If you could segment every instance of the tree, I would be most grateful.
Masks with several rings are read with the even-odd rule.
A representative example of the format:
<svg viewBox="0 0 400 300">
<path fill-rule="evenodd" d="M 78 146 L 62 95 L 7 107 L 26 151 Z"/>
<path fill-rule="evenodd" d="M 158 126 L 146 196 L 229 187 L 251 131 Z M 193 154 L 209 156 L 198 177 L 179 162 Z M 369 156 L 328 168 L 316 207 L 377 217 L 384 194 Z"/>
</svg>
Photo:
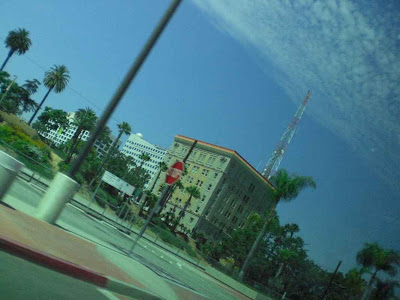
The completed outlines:
<svg viewBox="0 0 400 300">
<path fill-rule="evenodd" d="M 302 190 L 308 187 L 316 188 L 316 184 L 313 178 L 308 176 L 293 176 L 289 175 L 285 169 L 281 169 L 270 179 L 275 188 L 271 192 L 273 203 L 270 214 L 271 215 L 280 201 L 290 202 L 297 197 Z M 239 275 L 239 279 L 242 280 L 253 256 L 256 251 L 258 246 L 265 234 L 267 226 L 270 221 L 270 216 L 268 216 L 265 221 L 264 225 L 259 234 L 253 245 L 243 265 Z"/>
<path fill-rule="evenodd" d="M 34 128 L 38 131 L 47 132 L 51 130 L 55 130 L 59 129 L 60 131 L 68 129 L 70 124 L 68 118 L 68 113 L 60 109 L 55 109 L 46 106 L 42 114 L 38 117 L 37 121 L 33 124 L 33 128 Z"/>
<path fill-rule="evenodd" d="M 30 119 L 28 123 L 30 125 L 47 98 L 50 93 L 53 89 L 57 93 L 61 93 L 66 87 L 68 83 L 70 78 L 69 71 L 65 65 L 54 65 L 50 70 L 45 72 L 44 84 L 48 89 L 48 90 L 41 102 Z"/>
<path fill-rule="evenodd" d="M 360 297 L 363 293 L 365 286 L 366 283 L 362 276 L 365 271 L 363 269 L 353 268 L 347 272 L 343 281 L 343 285 L 345 286 L 346 290 L 347 298 L 350 299 L 359 299 Z"/>
<path fill-rule="evenodd" d="M 37 79 L 32 79 L 34 80 L 26 80 L 22 87 L 20 102 L 22 107 L 20 112 L 29 112 L 37 108 L 37 103 L 31 97 L 32 95 L 36 93 L 38 89 L 41 84 Z"/>
<path fill-rule="evenodd" d="M 151 188 L 147 190 L 149 191 L 147 192 L 153 193 L 154 188 L 160 176 L 161 172 L 165 172 L 167 170 L 167 166 L 165 162 L 159 162 L 159 169 L 156 177 L 153 183 Z M 146 202 L 146 198 L 148 194 L 149 193 L 144 193 L 142 202 L 141 211 Z"/>
<path fill-rule="evenodd" d="M 400 254 L 393 250 L 387 250 L 381 247 L 380 247 L 378 243 L 366 243 L 363 249 L 358 252 L 356 259 L 359 264 L 366 268 L 372 268 L 373 272 L 371 277 L 365 290 L 361 298 L 363 300 L 367 298 L 376 279 L 377 274 L 381 271 L 393 277 L 398 273 L 396 267 L 400 265 Z"/>
<path fill-rule="evenodd" d="M 188 200 L 186 201 L 184 206 L 182 210 L 180 211 L 178 216 L 177 221 L 173 228 L 173 231 L 175 231 L 177 226 L 185 215 L 185 213 L 188 207 L 190 206 L 192 198 L 198 199 L 201 197 L 200 190 L 195 186 L 188 186 L 190 187 L 186 187 L 186 191 L 188 192 L 189 196 Z"/>
<path fill-rule="evenodd" d="M 112 142 L 111 137 L 110 137 L 112 133 L 111 134 L 111 130 L 106 124 L 103 129 L 100 133 L 98 137 L 98 141 L 104 144 L 110 144 Z"/>
<path fill-rule="evenodd" d="M 143 213 L 144 208 L 147 204 L 149 207 L 150 210 L 154 205 L 155 204 L 158 197 L 150 191 L 145 191 L 146 196 L 139 210 L 139 215 L 140 217 Z"/>
<path fill-rule="evenodd" d="M 142 169 L 144 163 L 151 160 L 151 159 L 150 155 L 149 155 L 145 153 L 141 153 L 141 156 L 140 154 L 139 158 L 141 161 L 139 168 Z"/>
<path fill-rule="evenodd" d="M 119 133 L 116 139 L 112 145 L 109 149 L 106 156 L 103 158 L 102 162 L 99 167 L 95 173 L 96 174 L 91 181 L 89 185 L 92 186 L 96 179 L 99 175 L 104 166 L 117 148 L 118 147 L 118 143 L 123 133 L 128 135 L 131 133 L 131 129 L 130 125 L 126 122 L 121 122 L 123 123 L 119 124 L 118 123 Z"/>
<path fill-rule="evenodd" d="M 96 123 L 97 119 L 97 117 L 95 113 L 91 108 L 88 107 L 84 109 L 80 109 L 76 112 L 72 123 L 77 127 L 77 128 L 72 139 L 72 144 L 70 150 L 69 148 L 69 153 L 66 160 L 66 163 L 70 163 L 73 155 L 76 149 L 75 149 L 78 142 L 81 138 L 81 134 L 85 131 L 89 131 L 93 129 Z"/>
<path fill-rule="evenodd" d="M 150 187 L 149 191 L 153 192 L 155 185 L 159 178 L 162 172 L 168 171 L 167 170 L 167 164 L 164 162 L 159 162 L 158 165 L 159 168 L 158 169 L 157 175 L 153 183 L 151 189 Z"/>
<path fill-rule="evenodd" d="M 371 299 L 375 300 L 394 299 L 400 299 L 398 298 L 394 298 L 396 293 L 395 294 L 395 289 L 400 287 L 400 283 L 397 281 L 383 281 L 379 279 L 378 278 L 376 287 L 374 291 L 372 292 Z"/>
<path fill-rule="evenodd" d="M 14 81 L 10 79 L 10 75 L 6 72 L 2 71 L 4 72 L 0 72 L 0 97 L 1 101 L 0 106 L 3 111 L 14 114 L 19 114 L 33 110 L 37 105 L 35 101 L 31 97 L 37 90 L 40 84 L 40 82 L 36 79 L 30 80 L 26 80 L 24 84 L 20 86 Z"/>
<path fill-rule="evenodd" d="M 23 28 L 18 28 L 18 29 L 10 31 L 5 41 L 5 43 L 6 47 L 10 49 L 9 50 L 8 54 L 0 69 L 0 71 L 2 71 L 13 54 L 16 53 L 19 55 L 26 53 L 29 49 L 32 43 L 30 37 L 29 38 L 30 32 Z"/>
</svg>

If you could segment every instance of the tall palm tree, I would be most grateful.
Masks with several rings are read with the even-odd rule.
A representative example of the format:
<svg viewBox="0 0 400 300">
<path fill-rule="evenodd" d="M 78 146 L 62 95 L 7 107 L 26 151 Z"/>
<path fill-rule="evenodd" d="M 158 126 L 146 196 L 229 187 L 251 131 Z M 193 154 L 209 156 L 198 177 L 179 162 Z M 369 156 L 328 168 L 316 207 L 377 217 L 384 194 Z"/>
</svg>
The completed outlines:
<svg viewBox="0 0 400 300">
<path fill-rule="evenodd" d="M 158 163 L 159 169 L 157 175 L 153 183 L 151 188 L 143 194 L 142 199 L 139 201 L 142 202 L 141 211 L 144 206 L 147 200 L 146 199 L 149 194 L 153 193 L 154 188 L 161 174 L 161 172 L 165 172 L 167 169 L 167 164 L 164 162 L 160 162 Z"/>
<path fill-rule="evenodd" d="M 156 177 L 152 185 L 152 187 L 148 190 L 152 192 L 153 192 L 153 190 L 162 172 L 163 172 L 167 171 L 167 167 L 168 168 L 166 163 L 164 162 L 159 162 L 158 165 L 159 169 Z"/>
<path fill-rule="evenodd" d="M 81 134 L 85 131 L 89 131 L 93 129 L 96 123 L 97 119 L 97 117 L 95 113 L 91 108 L 88 107 L 84 109 L 79 109 L 75 114 L 74 118 L 73 123 L 77 128 L 72 139 L 72 141 L 68 156 L 67 155 L 66 163 L 70 163 L 73 154 L 81 138 Z"/>
<path fill-rule="evenodd" d="M 30 37 L 29 38 L 30 32 L 23 28 L 18 28 L 18 29 L 10 31 L 5 41 L 5 43 L 6 47 L 10 49 L 9 50 L 8 54 L 0 69 L 0 73 L 2 71 L 13 54 L 16 53 L 19 55 L 26 53 L 29 49 L 32 43 Z"/>
<path fill-rule="evenodd" d="M 239 274 L 239 279 L 242 280 L 251 260 L 255 253 L 262 239 L 265 235 L 269 222 L 270 222 L 277 204 L 281 201 L 289 202 L 296 198 L 302 190 L 308 187 L 316 188 L 316 184 L 313 178 L 309 176 L 296 176 L 289 175 L 285 169 L 280 169 L 270 180 L 275 188 L 271 191 L 273 202 L 272 207 L 257 238 L 253 244 L 251 249 L 245 261 Z"/>
<path fill-rule="evenodd" d="M 48 90 L 41 102 L 30 119 L 28 123 L 30 125 L 40 109 L 48 96 L 53 89 L 57 93 L 61 93 L 66 87 L 68 83 L 70 78 L 69 71 L 65 65 L 54 65 L 50 70 L 45 72 L 44 84 L 48 89 Z"/>
<path fill-rule="evenodd" d="M 397 275 L 397 271 L 396 267 L 400 266 L 400 253 L 393 250 L 386 250 L 381 247 L 376 243 L 366 243 L 363 249 L 359 251 L 356 258 L 358 263 L 364 267 L 373 269 L 373 273 L 363 294 L 361 300 L 367 299 L 368 296 L 375 281 L 378 272 L 382 271 L 393 277 Z"/>
<path fill-rule="evenodd" d="M 186 187 L 186 191 L 189 193 L 189 197 L 185 204 L 183 208 L 179 213 L 177 220 L 173 228 L 173 231 L 175 231 L 182 218 L 185 216 L 185 213 L 188 207 L 190 206 L 192 198 L 198 199 L 201 197 L 200 190 L 195 186 L 188 186 L 190 187 Z"/>
<path fill-rule="evenodd" d="M 143 168 L 143 164 L 146 162 L 150 161 L 151 159 L 150 155 L 149 155 L 145 153 L 141 153 L 141 156 L 140 154 L 139 158 L 141 161 L 141 162 L 139 166 L 139 170 L 141 170 Z"/>
<path fill-rule="evenodd" d="M 290 238 L 292 238 L 295 232 L 296 233 L 300 231 L 299 225 L 295 223 L 291 223 L 286 225 L 287 232 L 290 234 Z"/>
<path fill-rule="evenodd" d="M 90 187 L 94 183 L 96 179 L 99 175 L 104 166 L 108 160 L 110 156 L 112 156 L 115 150 L 118 146 L 118 143 L 123 133 L 124 134 L 129 135 L 131 132 L 131 126 L 126 122 L 122 122 L 122 123 L 117 125 L 119 129 L 119 133 L 113 144 L 110 147 L 107 153 L 107 154 L 102 161 L 95 174 L 96 174 L 91 181 L 89 185 Z"/>
</svg>

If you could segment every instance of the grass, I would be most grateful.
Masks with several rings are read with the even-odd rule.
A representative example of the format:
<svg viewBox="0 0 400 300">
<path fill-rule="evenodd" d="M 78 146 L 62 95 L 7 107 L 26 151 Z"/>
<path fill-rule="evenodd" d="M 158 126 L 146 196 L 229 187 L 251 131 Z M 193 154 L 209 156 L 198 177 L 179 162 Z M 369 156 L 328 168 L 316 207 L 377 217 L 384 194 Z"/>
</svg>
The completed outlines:
<svg viewBox="0 0 400 300">
<path fill-rule="evenodd" d="M 34 161 L 27 156 L 23 155 L 23 154 L 12 149 L 3 144 L 0 146 L 0 150 L 1 150 L 7 153 L 15 158 L 21 162 L 25 165 L 25 167 L 38 174 L 46 178 L 51 179 L 55 176 L 55 171 L 53 170 L 52 169 L 50 165 L 46 165 L 40 164 Z"/>
<path fill-rule="evenodd" d="M 7 124 L 21 128 L 21 130 L 33 139 L 37 139 L 40 140 L 40 138 L 35 129 L 31 128 L 28 124 L 15 115 L 6 113 L 0 111 L 0 116 Z"/>
</svg>

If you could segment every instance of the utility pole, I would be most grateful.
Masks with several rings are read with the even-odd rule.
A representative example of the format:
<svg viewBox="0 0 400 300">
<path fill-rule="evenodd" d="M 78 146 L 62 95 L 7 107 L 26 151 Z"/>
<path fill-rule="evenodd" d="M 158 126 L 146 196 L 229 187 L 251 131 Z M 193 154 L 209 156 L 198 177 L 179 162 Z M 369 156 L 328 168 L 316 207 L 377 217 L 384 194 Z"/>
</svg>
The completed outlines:
<svg viewBox="0 0 400 300">
<path fill-rule="evenodd" d="M 321 299 L 323 300 L 326 299 L 327 294 L 337 273 L 340 266 L 342 262 L 341 260 L 340 260 L 333 274 L 332 275 L 330 280 L 323 294 Z"/>
</svg>

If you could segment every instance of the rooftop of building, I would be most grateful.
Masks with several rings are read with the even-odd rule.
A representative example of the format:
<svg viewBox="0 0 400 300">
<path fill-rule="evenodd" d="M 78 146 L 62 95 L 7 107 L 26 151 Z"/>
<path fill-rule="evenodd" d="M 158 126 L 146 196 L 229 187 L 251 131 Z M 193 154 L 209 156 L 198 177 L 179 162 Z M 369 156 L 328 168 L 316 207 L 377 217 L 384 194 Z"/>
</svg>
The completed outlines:
<svg viewBox="0 0 400 300">
<path fill-rule="evenodd" d="M 270 187 L 274 188 L 274 187 L 271 182 L 261 175 L 247 160 L 242 157 L 239 153 L 232 149 L 216 145 L 206 142 L 199 140 L 197 140 L 197 144 L 202 145 L 219 150 L 225 152 L 229 153 L 233 155 L 238 159 L 241 161 L 251 170 L 260 178 L 267 183 Z M 196 140 L 195 139 L 181 135 L 176 135 L 175 138 L 182 139 L 188 141 L 193 142 Z"/>
<path fill-rule="evenodd" d="M 137 137 L 141 139 L 145 143 L 150 145 L 159 150 L 166 152 L 168 150 L 166 149 L 165 148 L 151 143 L 145 139 L 144 138 L 143 134 L 139 133 L 133 133 L 128 137 L 128 141 L 131 137 Z"/>
</svg>

